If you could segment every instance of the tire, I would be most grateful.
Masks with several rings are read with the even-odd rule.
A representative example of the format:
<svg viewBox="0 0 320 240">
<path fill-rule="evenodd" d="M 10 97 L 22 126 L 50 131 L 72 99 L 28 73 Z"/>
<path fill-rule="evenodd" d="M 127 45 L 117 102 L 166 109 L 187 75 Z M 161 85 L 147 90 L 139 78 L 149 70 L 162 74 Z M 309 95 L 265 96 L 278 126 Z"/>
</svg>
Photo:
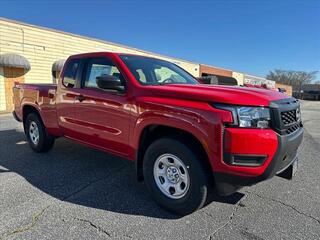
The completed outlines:
<svg viewBox="0 0 320 240">
<path fill-rule="evenodd" d="M 31 113 L 27 115 L 24 126 L 25 130 L 25 134 L 30 147 L 36 152 L 38 153 L 50 151 L 49 150 L 53 147 L 54 143 L 54 138 L 48 134 L 44 125 L 41 119 L 38 114 L 34 113 Z"/>
<path fill-rule="evenodd" d="M 197 151 L 192 150 L 187 144 L 180 140 L 173 138 L 166 137 L 154 141 L 148 148 L 144 156 L 143 167 L 143 172 L 146 185 L 151 195 L 158 204 L 170 211 L 180 215 L 187 215 L 202 207 L 206 202 L 208 195 L 209 179 L 200 158 L 201 154 L 196 154 Z M 178 172 L 179 178 L 170 174 L 175 172 L 175 168 Z"/>
</svg>

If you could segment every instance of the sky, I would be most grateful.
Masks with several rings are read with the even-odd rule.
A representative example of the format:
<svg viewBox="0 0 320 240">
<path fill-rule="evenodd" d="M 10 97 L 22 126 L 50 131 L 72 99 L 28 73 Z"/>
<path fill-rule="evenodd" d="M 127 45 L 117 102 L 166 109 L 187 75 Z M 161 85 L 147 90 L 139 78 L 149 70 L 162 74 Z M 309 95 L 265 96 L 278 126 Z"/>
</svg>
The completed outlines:
<svg viewBox="0 0 320 240">
<path fill-rule="evenodd" d="M 35 0 L 22 1 L 12 0 L 1 0 L 0 16 L 11 19 L 108 41 L 187 60 L 211 65 L 259 76 L 265 76 L 270 70 L 277 69 L 309 71 L 320 71 L 320 0 L 210 0 L 161 1 L 121 0 L 116 1 L 98 0 L 84 1 L 64 0 L 47 1 Z M 320 81 L 320 73 L 316 77 Z"/>
</svg>

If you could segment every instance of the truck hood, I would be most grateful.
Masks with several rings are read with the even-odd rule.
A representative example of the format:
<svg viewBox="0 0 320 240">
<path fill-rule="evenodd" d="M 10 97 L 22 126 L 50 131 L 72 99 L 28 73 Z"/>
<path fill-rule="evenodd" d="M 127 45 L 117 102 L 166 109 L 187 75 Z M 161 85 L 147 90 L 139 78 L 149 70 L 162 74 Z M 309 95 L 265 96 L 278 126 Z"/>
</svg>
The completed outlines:
<svg viewBox="0 0 320 240">
<path fill-rule="evenodd" d="M 288 96 L 284 94 L 277 91 L 264 89 L 254 88 L 235 86 L 224 86 L 201 84 L 192 85 L 188 84 L 167 84 L 169 85 L 153 86 L 149 86 L 153 94 L 164 97 L 202 101 L 230 104 L 240 105 L 255 106 L 269 106 L 270 102 L 273 101 L 282 99 L 289 98 Z"/>
</svg>

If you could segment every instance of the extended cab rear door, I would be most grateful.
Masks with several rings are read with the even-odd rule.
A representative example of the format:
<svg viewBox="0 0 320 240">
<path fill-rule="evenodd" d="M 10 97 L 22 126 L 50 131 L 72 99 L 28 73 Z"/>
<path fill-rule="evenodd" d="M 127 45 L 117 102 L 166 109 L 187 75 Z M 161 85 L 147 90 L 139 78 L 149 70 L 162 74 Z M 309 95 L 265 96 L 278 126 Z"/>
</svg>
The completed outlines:
<svg viewBox="0 0 320 240">
<path fill-rule="evenodd" d="M 72 138 L 77 138 L 75 111 L 74 107 L 75 99 L 79 96 L 81 72 L 83 63 L 83 60 L 79 58 L 69 59 L 66 63 L 63 71 L 61 77 L 57 91 L 56 105 L 57 111 L 58 123 L 65 136 Z"/>
<path fill-rule="evenodd" d="M 86 143 L 102 148 L 120 155 L 127 156 L 129 151 L 128 148 L 129 135 L 130 117 L 130 108 L 128 107 L 127 94 L 126 92 L 118 93 L 119 92 L 105 90 L 98 87 L 96 81 L 96 77 L 103 75 L 111 75 L 116 76 L 122 80 L 125 86 L 125 81 L 119 69 L 114 62 L 111 57 L 105 56 L 101 56 L 97 57 L 90 57 L 86 59 L 83 69 L 81 89 L 79 91 L 80 95 L 75 101 L 75 116 L 77 123 L 77 127 L 78 137 L 80 141 L 86 141 Z"/>
</svg>

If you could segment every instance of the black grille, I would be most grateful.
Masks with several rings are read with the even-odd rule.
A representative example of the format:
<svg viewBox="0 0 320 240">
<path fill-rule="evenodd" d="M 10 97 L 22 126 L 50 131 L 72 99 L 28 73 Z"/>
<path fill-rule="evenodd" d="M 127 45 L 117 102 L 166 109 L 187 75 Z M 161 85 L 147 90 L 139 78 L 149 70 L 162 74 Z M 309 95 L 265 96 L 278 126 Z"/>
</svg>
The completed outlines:
<svg viewBox="0 0 320 240">
<path fill-rule="evenodd" d="M 286 129 L 286 134 L 288 134 L 292 133 L 297 130 L 301 127 L 301 124 L 299 123 L 295 123 L 295 124 Z"/>
<path fill-rule="evenodd" d="M 300 105 L 298 101 L 296 99 L 292 98 L 287 98 L 289 99 L 284 99 L 276 101 L 271 102 L 270 106 L 271 112 L 271 125 L 273 129 L 277 132 L 282 135 L 290 134 L 296 131 L 300 128 L 303 127 L 301 122 L 300 115 Z"/>
<path fill-rule="evenodd" d="M 289 111 L 281 112 L 281 119 L 284 125 L 289 125 L 296 122 L 297 121 L 296 116 L 296 109 Z"/>
</svg>

